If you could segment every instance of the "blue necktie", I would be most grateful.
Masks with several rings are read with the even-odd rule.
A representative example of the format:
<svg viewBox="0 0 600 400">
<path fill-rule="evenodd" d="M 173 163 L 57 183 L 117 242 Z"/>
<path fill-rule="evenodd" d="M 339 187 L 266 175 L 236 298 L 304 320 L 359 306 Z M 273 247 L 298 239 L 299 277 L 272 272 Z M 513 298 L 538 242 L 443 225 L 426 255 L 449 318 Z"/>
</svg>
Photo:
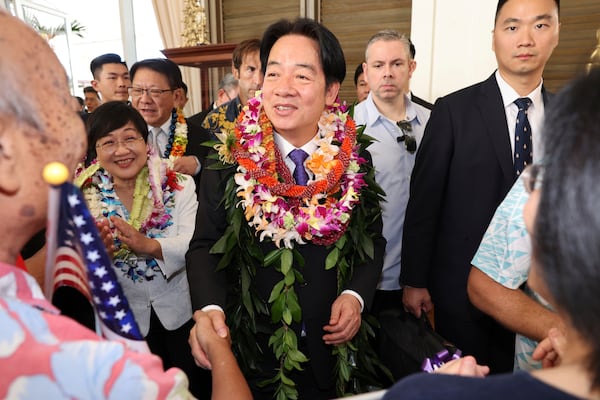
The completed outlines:
<svg viewBox="0 0 600 400">
<path fill-rule="evenodd" d="M 308 156 L 306 152 L 300 149 L 295 149 L 288 154 L 288 157 L 294 162 L 295 166 L 294 173 L 293 171 L 293 176 L 297 184 L 303 186 L 307 184 L 309 176 L 304 166 L 304 162 Z"/>
<path fill-rule="evenodd" d="M 528 109 L 532 102 L 529 98 L 519 98 L 513 102 L 518 106 L 518 112 L 516 121 L 515 134 L 514 167 L 516 176 L 520 175 L 524 168 L 532 163 L 533 149 L 531 127 L 527 115 Z"/>
<path fill-rule="evenodd" d="M 308 156 L 308 154 L 304 150 L 300 149 L 293 149 L 287 156 L 295 163 L 295 168 L 293 174 L 294 179 L 296 184 L 304 186 L 307 184 L 309 176 L 304 166 L 304 162 Z M 301 330 L 300 337 L 306 337 L 306 326 L 304 320 L 301 323 Z"/>
</svg>

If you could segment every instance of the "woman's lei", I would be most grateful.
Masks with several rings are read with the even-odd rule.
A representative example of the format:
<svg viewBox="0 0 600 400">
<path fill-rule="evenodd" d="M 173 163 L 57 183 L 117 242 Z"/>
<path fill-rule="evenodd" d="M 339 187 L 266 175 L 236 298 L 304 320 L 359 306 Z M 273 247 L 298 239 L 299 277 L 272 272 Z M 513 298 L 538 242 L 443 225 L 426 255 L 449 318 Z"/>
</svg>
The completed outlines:
<svg viewBox="0 0 600 400">
<path fill-rule="evenodd" d="M 176 172 L 168 168 L 165 161 L 156 156 L 149 156 L 147 164 L 137 175 L 134 192 L 134 199 L 131 211 L 127 212 L 114 190 L 112 177 L 99 163 L 95 162 L 82 172 L 75 180 L 75 184 L 82 189 L 87 204 L 94 218 L 108 218 L 112 216 L 120 216 L 141 233 L 151 238 L 162 237 L 163 231 L 173 223 L 171 212 L 174 207 L 175 199 L 175 192 L 183 188 L 178 183 L 178 176 Z M 115 265 L 121 269 L 128 277 L 134 281 L 152 280 L 160 269 L 155 259 L 145 259 L 146 266 L 138 266 L 139 257 L 120 241 L 116 235 L 114 226 L 110 224 L 114 239 L 114 243 L 117 250 L 113 258 Z"/>
<path fill-rule="evenodd" d="M 382 193 L 374 181 L 374 171 L 359 155 L 370 143 L 370 139 L 357 132 L 354 122 L 343 105 L 335 104 L 323 113 L 318 124 L 319 130 L 314 139 L 317 149 L 305 162 L 314 177 L 306 186 L 296 185 L 274 141 L 273 128 L 262 107 L 262 94 L 250 100 L 238 118 L 235 131 L 217 134 L 222 143 L 215 145 L 220 161 L 213 169 L 225 168 L 237 164 L 236 170 L 227 184 L 224 201 L 229 227 L 210 252 L 222 255 L 218 268 L 236 267 L 237 286 L 233 289 L 237 302 L 227 314 L 235 348 L 243 367 L 251 369 L 260 352 L 253 338 L 257 330 L 256 314 L 270 315 L 271 322 L 281 324 L 270 337 L 269 344 L 280 363 L 277 374 L 265 383 L 274 385 L 277 399 L 297 398 L 297 390 L 290 376 L 294 370 L 300 370 L 307 358 L 298 348 L 296 335 L 290 325 L 302 322 L 302 313 L 294 285 L 303 281 L 302 273 L 295 267 L 305 265 L 302 255 L 294 249 L 294 242 L 302 244 L 308 241 L 329 247 L 330 251 L 325 262 L 325 269 L 337 268 L 339 293 L 346 286 L 353 268 L 374 256 L 373 236 L 368 227 L 380 214 L 379 202 Z M 352 342 L 334 347 L 333 352 L 337 357 L 336 371 L 338 395 L 348 392 L 349 381 L 357 377 L 356 372 L 367 363 L 371 370 L 359 372 L 365 376 L 372 372 L 374 367 L 383 369 L 370 345 L 368 336 L 374 334 L 364 319 L 360 330 Z M 282 274 L 282 280 L 273 287 L 267 308 L 254 291 L 252 283 L 257 267 L 273 267 Z M 255 240 L 256 233 L 263 240 L 268 237 L 279 248 L 264 256 Z"/>
<path fill-rule="evenodd" d="M 185 153 L 188 142 L 188 127 L 181 108 L 177 108 L 172 110 L 171 122 L 169 130 L 169 136 L 168 141 L 163 158 L 167 158 L 172 162 L 177 158 L 183 156 Z"/>
</svg>

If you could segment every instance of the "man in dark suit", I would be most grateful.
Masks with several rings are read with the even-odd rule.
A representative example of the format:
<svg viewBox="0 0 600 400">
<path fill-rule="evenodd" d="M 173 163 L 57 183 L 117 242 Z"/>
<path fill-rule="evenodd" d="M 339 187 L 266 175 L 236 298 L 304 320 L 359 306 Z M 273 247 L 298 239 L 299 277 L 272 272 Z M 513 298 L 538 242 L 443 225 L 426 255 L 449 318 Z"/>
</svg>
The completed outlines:
<svg viewBox="0 0 600 400">
<path fill-rule="evenodd" d="M 400 280 L 404 288 L 403 301 L 406 308 L 415 315 L 431 310 L 435 302 L 435 326 L 440 333 L 468 354 L 475 355 L 480 363 L 489 365 L 494 373 L 513 369 L 514 336 L 474 308 L 468 299 L 466 287 L 471 261 L 495 210 L 510 188 L 520 172 L 521 151 L 518 121 L 519 108 L 514 101 L 528 97 L 529 109 L 525 113 L 529 121 L 532 143 L 528 146 L 527 156 L 535 158 L 541 144 L 539 136 L 546 99 L 542 85 L 542 75 L 545 64 L 558 43 L 559 31 L 559 0 L 500 0 L 497 7 L 493 37 L 493 45 L 499 69 L 485 81 L 441 98 L 436 102 L 418 152 L 411 180 L 410 200 L 407 207 L 402 248 L 402 268 Z"/>
<path fill-rule="evenodd" d="M 184 124 L 179 121 L 176 105 L 180 103 L 183 97 L 183 82 L 179 66 L 169 59 L 156 58 L 139 61 L 132 66 L 130 72 L 132 85 L 129 89 L 132 106 L 138 110 L 148 124 L 149 130 L 148 143 L 164 158 L 171 158 L 173 162 L 173 169 L 178 172 L 184 173 L 194 177 L 198 188 L 201 167 L 210 148 L 200 145 L 209 139 L 208 133 L 199 126 L 188 122 Z M 183 156 L 171 156 L 175 137 L 180 129 L 184 129 L 183 124 L 187 132 L 188 142 Z"/>
<path fill-rule="evenodd" d="M 295 332 L 291 340 L 310 360 L 302 363 L 304 370 L 291 372 L 301 399 L 326 399 L 335 397 L 334 382 L 335 358 L 332 354 L 333 345 L 344 344 L 353 339 L 361 326 L 361 311 L 370 306 L 382 265 L 385 241 L 381 235 L 382 225 L 378 200 L 367 194 L 372 188 L 360 189 L 359 202 L 349 214 L 348 229 L 344 226 L 335 229 L 336 233 L 349 234 L 361 224 L 360 234 L 373 240 L 372 254 L 361 261 L 356 255 L 343 257 L 353 265 L 348 283 L 339 289 L 339 276 L 344 267 L 339 265 L 341 259 L 326 269 L 326 261 L 334 248 L 318 240 L 324 238 L 317 233 L 311 238 L 303 235 L 296 219 L 299 207 L 290 209 L 288 216 L 294 220 L 290 225 L 280 226 L 278 233 L 299 234 L 293 241 L 293 249 L 305 262 L 299 263 L 295 255 L 293 267 L 302 274 L 303 279 L 294 280 L 294 273 L 287 276 L 292 282 L 286 290 L 297 293 L 301 316 L 287 325 L 286 331 Z M 293 22 L 282 20 L 270 26 L 264 34 L 260 51 L 262 69 L 265 74 L 261 107 L 264 112 L 257 120 L 271 122 L 273 133 L 266 129 L 252 140 L 264 141 L 255 145 L 268 147 L 273 141 L 277 175 L 282 182 L 309 191 L 316 179 L 313 155 L 326 149 L 321 147 L 323 131 L 318 124 L 324 111 L 335 102 L 345 71 L 345 60 L 339 43 L 330 31 L 313 20 L 300 19 Z M 222 201 L 224 188 L 243 183 L 241 175 L 234 178 L 227 170 L 206 169 L 202 178 L 196 229 L 186 259 L 193 307 L 210 313 L 216 331 L 228 335 L 224 312 L 227 287 L 226 270 L 237 272 L 232 282 L 249 279 L 244 270 L 236 270 L 232 260 L 225 271 L 215 271 L 222 257 L 209 251 L 225 233 L 241 223 L 235 218 L 227 219 L 235 211 L 225 208 Z M 266 255 L 277 249 L 274 237 L 268 235 L 263 225 L 254 223 L 262 218 L 275 224 L 264 207 L 272 208 L 257 200 L 255 205 L 260 208 L 260 216 L 241 222 L 242 228 L 236 236 L 233 250 L 224 251 L 224 257 L 247 250 L 249 246 L 258 246 L 249 258 L 240 261 L 244 266 L 256 262 L 255 276 L 244 290 L 244 297 L 249 293 L 257 293 L 259 304 L 270 307 L 272 293 L 284 276 L 255 253 Z M 263 371 L 261 375 L 249 377 L 255 398 L 273 399 L 273 385 L 261 389 L 256 383 L 277 375 L 279 369 L 287 368 L 279 356 L 275 356 L 267 344 L 270 335 L 283 325 L 279 319 L 264 314 L 254 316 L 251 322 L 259 327 L 259 332 L 250 339 L 262 347 L 263 354 L 260 360 L 245 360 L 259 364 Z M 292 204 L 297 201 L 308 209 L 312 193 L 297 198 L 280 193 L 278 202 Z M 312 205 L 323 204 L 322 211 L 328 213 L 338 209 L 323 198 Z M 250 215 L 255 209 L 242 202 L 238 215 Z M 363 220 L 356 217 L 365 210 L 374 211 L 373 219 Z M 294 155 L 305 151 L 306 160 L 297 162 Z M 277 246 L 291 248 L 284 239 Z M 255 111 L 248 111 L 244 118 L 251 118 Z M 247 223 L 251 225 L 247 234 L 244 228 Z M 248 102 L 251 106 L 259 101 L 255 99 Z M 336 187 L 341 181 L 331 181 Z"/>
</svg>

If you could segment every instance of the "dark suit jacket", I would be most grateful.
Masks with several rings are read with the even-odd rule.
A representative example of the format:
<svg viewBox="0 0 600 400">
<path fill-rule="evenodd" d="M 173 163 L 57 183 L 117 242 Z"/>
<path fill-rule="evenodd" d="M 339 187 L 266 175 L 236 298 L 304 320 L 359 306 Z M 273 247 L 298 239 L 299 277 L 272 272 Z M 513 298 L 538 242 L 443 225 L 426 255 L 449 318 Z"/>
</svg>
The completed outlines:
<svg viewBox="0 0 600 400">
<path fill-rule="evenodd" d="M 196 156 L 201 164 L 201 170 L 194 178 L 197 194 L 199 191 L 200 181 L 206 158 L 211 148 L 201 144 L 211 139 L 211 136 L 207 130 L 203 128 L 200 124 L 196 124 L 188 119 L 185 120 L 188 126 L 188 142 L 185 154 L 186 156 L 191 155 Z"/>
<path fill-rule="evenodd" d="M 222 203 L 224 179 L 228 172 L 205 169 L 202 178 L 195 232 L 186 257 L 187 273 L 189 282 L 193 309 L 199 309 L 210 304 L 217 304 L 225 309 L 227 285 L 225 273 L 214 271 L 220 257 L 209 253 L 209 249 L 222 235 L 227 226 L 225 212 Z M 328 251 L 326 247 L 309 244 L 294 246 L 304 256 L 305 266 L 299 269 L 303 275 L 305 283 L 296 285 L 295 289 L 302 309 L 302 317 L 306 326 L 308 351 L 315 378 L 322 387 L 329 387 L 333 382 L 334 359 L 331 355 L 331 347 L 324 344 L 322 327 L 328 324 L 332 303 L 337 297 L 337 278 L 336 269 L 325 271 L 325 261 Z M 349 286 L 345 289 L 354 290 L 362 296 L 366 308 L 370 307 L 382 266 L 385 241 L 381 235 L 382 222 L 380 217 L 369 229 L 377 233 L 379 238 L 375 240 L 375 259 L 363 265 L 355 265 Z M 258 267 L 254 285 L 259 295 L 266 305 L 273 287 L 283 276 L 271 267 L 263 268 Z M 274 244 L 267 239 L 261 246 L 264 255 L 274 249 Z M 271 349 L 264 346 L 263 350 L 267 357 L 272 357 Z M 368 207 L 378 207 L 378 204 L 372 204 Z M 264 321 L 270 326 L 270 318 Z"/>
<path fill-rule="evenodd" d="M 214 103 L 210 103 L 212 104 L 208 108 L 203 110 L 187 118 L 188 123 L 192 123 L 196 125 L 201 126 L 207 114 L 213 110 L 214 108 Z"/>
<path fill-rule="evenodd" d="M 452 314 L 465 315 L 470 313 L 466 287 L 472 259 L 495 210 L 515 181 L 512 154 L 506 118 L 500 91 L 494 75 L 487 80 L 439 99 L 435 104 L 418 151 L 411 181 L 410 197 L 406 212 L 403 235 L 401 283 L 415 287 L 425 287 L 429 289 L 437 310 Z"/>
</svg>

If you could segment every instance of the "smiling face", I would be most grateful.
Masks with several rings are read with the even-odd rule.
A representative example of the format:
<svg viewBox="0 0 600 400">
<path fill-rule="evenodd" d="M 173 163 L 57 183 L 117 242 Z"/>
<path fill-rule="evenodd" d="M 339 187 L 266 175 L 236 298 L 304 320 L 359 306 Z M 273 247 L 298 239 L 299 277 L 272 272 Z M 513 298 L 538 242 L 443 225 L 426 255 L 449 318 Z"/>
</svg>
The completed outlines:
<svg viewBox="0 0 600 400">
<path fill-rule="evenodd" d="M 171 116 L 172 111 L 176 103 L 182 95 L 181 90 L 174 90 L 172 91 L 166 91 L 155 97 L 150 96 L 148 92 L 144 91 L 142 95 L 131 99 L 133 107 L 140 112 L 147 124 L 154 127 L 158 127 L 165 123 Z M 142 67 L 136 71 L 132 85 L 133 87 L 145 89 L 154 89 L 167 90 L 172 89 L 166 76 L 158 72 L 151 69 Z"/>
<path fill-rule="evenodd" d="M 318 47 L 316 42 L 304 36 L 292 34 L 284 36 L 276 41 L 269 54 L 263 86 L 263 103 L 266 114 L 272 123 L 275 130 L 296 147 L 300 147 L 312 139 L 318 130 L 318 122 L 324 110 L 326 105 L 331 105 L 336 99 L 340 84 L 336 82 L 326 87 L 325 77 L 319 56 Z"/>
<path fill-rule="evenodd" d="M 135 181 L 138 174 L 145 165 L 147 160 L 147 149 L 146 144 L 132 122 L 128 122 L 127 124 L 120 128 L 110 132 L 104 137 L 97 140 L 96 145 L 97 159 L 101 166 L 112 175 L 115 182 L 126 182 Z"/>
<path fill-rule="evenodd" d="M 531 78 L 537 84 L 541 78 L 543 70 L 554 49 L 558 45 L 559 33 L 558 9 L 554 0 L 508 0 L 498 14 L 493 34 L 493 50 L 496 56 L 498 68 L 504 79 L 511 84 L 516 80 L 521 80 L 525 78 Z"/>
</svg>

